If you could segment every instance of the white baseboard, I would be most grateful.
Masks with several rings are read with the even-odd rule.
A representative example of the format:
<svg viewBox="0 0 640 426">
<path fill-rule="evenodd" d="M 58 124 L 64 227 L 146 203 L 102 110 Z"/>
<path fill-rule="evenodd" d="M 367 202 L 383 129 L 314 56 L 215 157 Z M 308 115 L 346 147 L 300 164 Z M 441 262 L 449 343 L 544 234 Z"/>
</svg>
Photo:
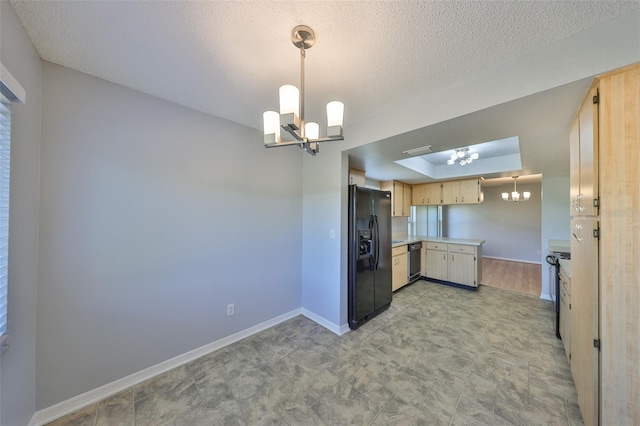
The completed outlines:
<svg viewBox="0 0 640 426">
<path fill-rule="evenodd" d="M 322 326 L 326 328 L 330 331 L 340 336 L 344 334 L 349 331 L 348 325 L 344 324 L 341 326 L 337 325 L 323 317 L 316 314 L 304 308 L 302 308 L 301 314 Z"/>
<path fill-rule="evenodd" d="M 334 332 L 325 323 L 332 324 L 323 318 L 300 308 L 291 311 L 231 335 L 182 354 L 97 388 L 36 412 L 29 423 L 29 426 L 40 426 L 76 411 L 86 406 L 97 402 L 146 380 L 201 357 L 280 323 L 301 314 L 307 317 Z M 314 318 L 320 318 L 323 322 L 318 321 Z"/>
<path fill-rule="evenodd" d="M 488 256 L 484 255 L 481 257 L 491 259 L 508 261 L 522 263 L 535 264 L 540 265 L 543 263 L 540 261 L 534 261 L 515 259 L 507 258 L 492 256 Z"/>
</svg>

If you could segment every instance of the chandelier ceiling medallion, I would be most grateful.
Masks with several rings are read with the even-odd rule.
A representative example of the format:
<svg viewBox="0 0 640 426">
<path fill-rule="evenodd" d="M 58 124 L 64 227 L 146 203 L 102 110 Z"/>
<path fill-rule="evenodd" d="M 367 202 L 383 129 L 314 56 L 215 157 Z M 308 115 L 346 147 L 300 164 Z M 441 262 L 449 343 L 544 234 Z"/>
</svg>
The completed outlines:
<svg viewBox="0 0 640 426">
<path fill-rule="evenodd" d="M 530 192 L 527 191 L 522 193 L 523 197 L 521 198 L 520 194 L 517 190 L 517 178 L 520 176 L 513 176 L 514 182 L 514 189 L 512 193 L 511 191 L 511 198 L 509 198 L 509 193 L 505 192 L 502 193 L 502 200 L 505 201 L 511 201 L 515 202 L 522 201 L 528 201 L 530 197 Z"/>
<path fill-rule="evenodd" d="M 450 165 L 458 164 L 462 166 L 467 164 L 471 164 L 475 160 L 479 159 L 479 154 L 475 152 L 470 154 L 468 146 L 463 148 L 457 148 L 454 153 L 452 153 L 449 160 L 447 160 L 447 164 Z"/>
<path fill-rule="evenodd" d="M 263 112 L 264 132 L 264 143 L 266 148 L 295 145 L 305 149 L 309 154 L 314 155 L 319 152 L 319 143 L 340 140 L 344 140 L 343 134 L 343 123 L 344 103 L 337 101 L 329 102 L 326 107 L 327 113 L 327 136 L 320 138 L 319 133 L 319 124 L 314 122 L 305 122 L 304 110 L 305 104 L 304 94 L 305 90 L 305 70 L 304 63 L 306 50 L 312 47 L 315 42 L 315 34 L 311 28 L 305 25 L 295 26 L 292 32 L 291 39 L 294 45 L 300 49 L 301 68 L 300 91 L 297 87 L 290 85 L 283 85 L 279 90 L 280 112 L 272 111 Z M 281 137 L 281 130 L 287 131 L 295 140 L 283 141 Z"/>
</svg>

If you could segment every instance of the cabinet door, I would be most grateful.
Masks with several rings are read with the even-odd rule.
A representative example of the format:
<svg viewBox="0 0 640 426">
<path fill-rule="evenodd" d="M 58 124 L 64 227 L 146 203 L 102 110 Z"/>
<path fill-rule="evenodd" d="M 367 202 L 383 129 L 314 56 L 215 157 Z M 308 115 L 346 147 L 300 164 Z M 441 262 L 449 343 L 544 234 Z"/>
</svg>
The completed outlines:
<svg viewBox="0 0 640 426">
<path fill-rule="evenodd" d="M 412 185 L 411 190 L 412 191 L 411 204 L 415 206 L 426 205 L 426 188 L 427 184 L 415 184 L 417 185 Z"/>
<path fill-rule="evenodd" d="M 404 190 L 402 182 L 393 182 L 393 192 L 392 196 L 393 200 L 393 209 L 394 211 L 393 216 L 403 216 L 403 212 L 404 202 L 403 198 L 404 196 Z"/>
<path fill-rule="evenodd" d="M 579 202 L 581 210 L 581 215 L 590 216 L 594 216 L 598 215 L 598 208 L 594 206 L 594 201 L 598 196 L 598 163 L 597 159 L 598 147 L 598 105 L 594 103 L 593 98 L 598 95 L 597 87 L 594 87 L 580 109 L 579 115 L 580 129 L 580 191 Z"/>
<path fill-rule="evenodd" d="M 426 249 L 426 277 L 442 280 L 448 280 L 448 254 L 446 251 L 434 250 Z"/>
<path fill-rule="evenodd" d="M 402 216 L 406 216 L 406 217 L 410 216 L 412 201 L 412 189 L 411 185 L 407 184 L 403 184 L 403 212 Z"/>
<path fill-rule="evenodd" d="M 408 254 L 406 252 L 400 255 L 393 256 L 392 263 L 392 291 L 395 291 L 403 286 L 407 283 L 408 279 Z"/>
<path fill-rule="evenodd" d="M 440 205 L 442 202 L 442 183 L 429 183 L 431 184 L 426 184 L 425 189 L 425 197 L 426 205 Z"/>
<path fill-rule="evenodd" d="M 600 389 L 601 425 L 640 425 L 640 307 L 639 299 L 640 279 L 640 242 L 639 238 L 640 222 L 640 146 L 640 64 L 636 64 L 599 80 L 600 103 L 599 108 L 599 185 L 602 204 L 600 219 L 601 235 L 599 250 L 600 262 L 600 331 L 603 344 L 600 353 L 602 383 Z"/>
<path fill-rule="evenodd" d="M 401 282 L 398 278 L 399 260 L 400 256 L 393 256 L 392 259 L 392 291 L 395 291 L 400 288 L 401 284 Z"/>
<path fill-rule="evenodd" d="M 444 205 L 458 204 L 459 181 L 448 181 L 442 183 L 442 200 Z"/>
<path fill-rule="evenodd" d="M 477 286 L 476 279 L 476 263 L 474 254 L 462 253 L 449 253 L 449 281 L 456 283 L 475 287 Z"/>
<path fill-rule="evenodd" d="M 570 130 L 570 216 L 580 216 L 580 211 L 578 205 L 580 190 L 580 131 L 579 114 L 572 124 Z"/>
<path fill-rule="evenodd" d="M 598 241 L 593 235 L 593 230 L 598 228 L 598 222 L 590 219 L 572 219 L 571 224 L 571 267 L 572 271 L 571 288 L 571 329 L 570 333 L 571 343 L 571 369 L 578 395 L 578 402 L 586 425 L 598 424 L 598 349 L 594 347 L 594 339 L 599 339 L 598 326 Z"/>
<path fill-rule="evenodd" d="M 573 216 L 598 216 L 598 210 L 593 201 L 598 198 L 598 106 L 594 100 L 598 95 L 598 86 L 593 86 L 579 108 L 578 114 L 570 130 L 570 181 L 571 211 Z"/>
<path fill-rule="evenodd" d="M 479 204 L 481 201 L 481 188 L 479 179 L 475 179 L 473 180 L 468 180 L 460 181 L 459 186 L 459 193 L 458 204 Z"/>
</svg>

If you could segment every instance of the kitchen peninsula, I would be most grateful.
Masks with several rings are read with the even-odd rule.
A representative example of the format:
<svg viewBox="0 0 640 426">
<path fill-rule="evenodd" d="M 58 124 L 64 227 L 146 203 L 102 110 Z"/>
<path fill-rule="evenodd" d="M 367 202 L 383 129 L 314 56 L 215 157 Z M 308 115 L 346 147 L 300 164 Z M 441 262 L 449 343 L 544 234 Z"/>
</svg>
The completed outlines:
<svg viewBox="0 0 640 426">
<path fill-rule="evenodd" d="M 400 252 L 403 247 L 416 242 L 422 242 L 421 261 L 421 277 L 443 283 L 462 285 L 476 289 L 481 280 L 482 266 L 482 245 L 486 240 L 463 239 L 440 237 L 415 236 L 406 239 L 394 240 L 392 247 L 395 255 L 401 256 Z M 404 280 L 400 274 L 392 274 L 395 280 L 393 288 L 398 289 L 407 284 L 406 275 L 404 275 Z M 402 262 L 392 262 L 395 269 L 397 263 L 402 267 Z M 406 257 L 406 249 L 404 254 Z"/>
</svg>

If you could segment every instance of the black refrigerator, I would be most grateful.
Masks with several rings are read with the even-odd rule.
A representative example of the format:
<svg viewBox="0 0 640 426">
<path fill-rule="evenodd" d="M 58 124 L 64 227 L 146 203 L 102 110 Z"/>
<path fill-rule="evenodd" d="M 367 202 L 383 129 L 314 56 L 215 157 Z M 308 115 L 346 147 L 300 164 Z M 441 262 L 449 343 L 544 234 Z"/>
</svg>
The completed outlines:
<svg viewBox="0 0 640 426">
<path fill-rule="evenodd" d="M 348 254 L 349 258 L 348 283 L 348 309 L 349 327 L 354 330 L 389 307 L 392 299 L 392 260 L 391 251 L 392 247 L 391 232 L 391 193 L 387 191 L 381 191 L 349 185 L 349 211 Z"/>
</svg>

